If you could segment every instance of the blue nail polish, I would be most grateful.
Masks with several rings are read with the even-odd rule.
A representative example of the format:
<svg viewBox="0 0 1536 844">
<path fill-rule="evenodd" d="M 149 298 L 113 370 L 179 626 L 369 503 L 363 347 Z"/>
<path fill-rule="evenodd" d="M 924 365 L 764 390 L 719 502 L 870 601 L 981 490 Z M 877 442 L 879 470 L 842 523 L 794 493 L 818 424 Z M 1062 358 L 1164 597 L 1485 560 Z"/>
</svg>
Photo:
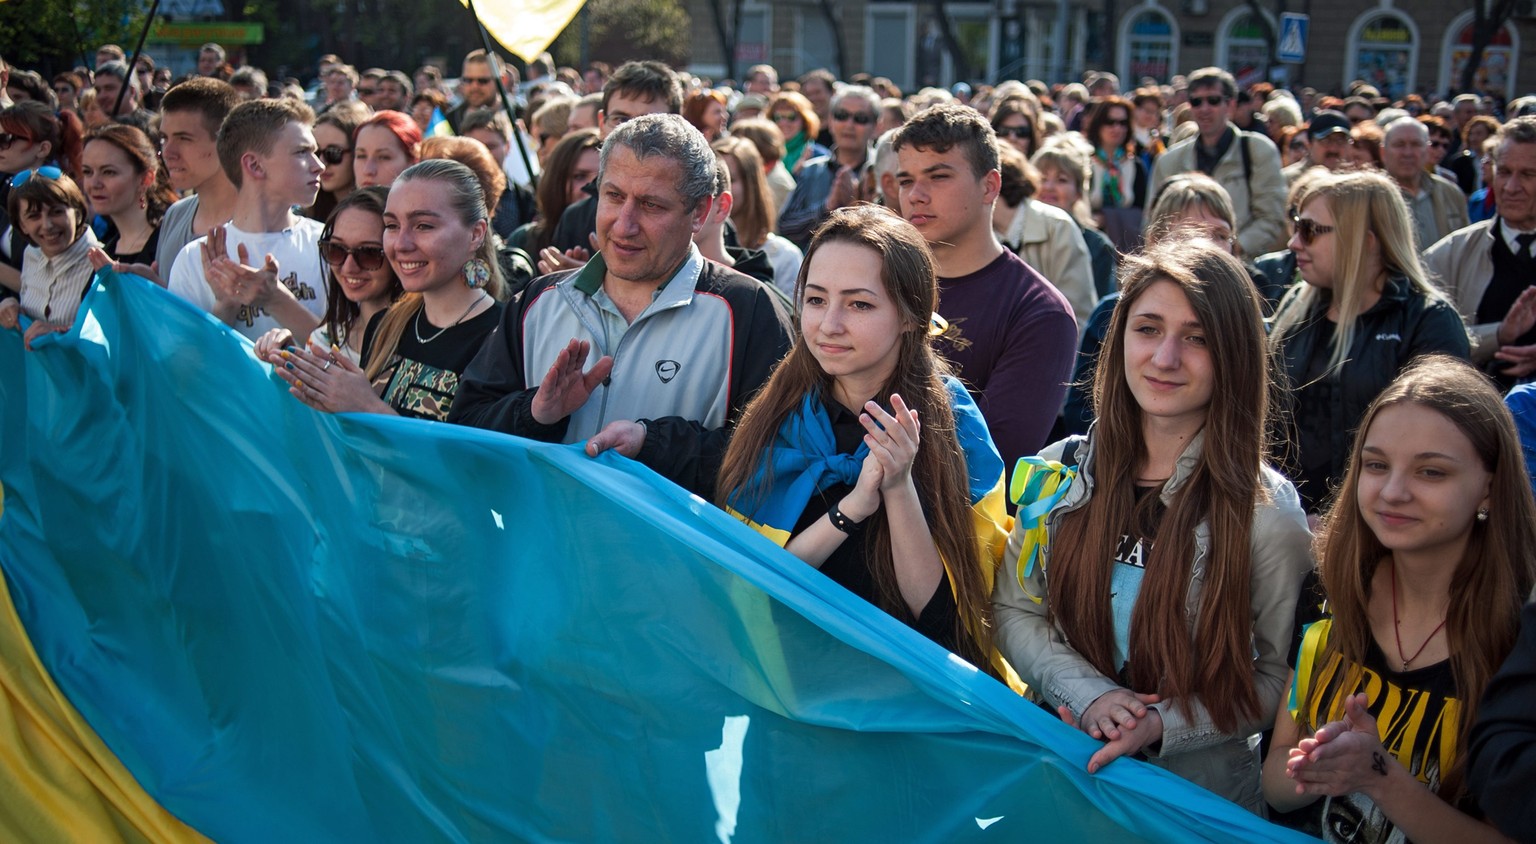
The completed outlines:
<svg viewBox="0 0 1536 844">
<path fill-rule="evenodd" d="M 284 365 L 286 369 L 292 370 L 296 367 L 290 362 L 286 362 Z"/>
</svg>

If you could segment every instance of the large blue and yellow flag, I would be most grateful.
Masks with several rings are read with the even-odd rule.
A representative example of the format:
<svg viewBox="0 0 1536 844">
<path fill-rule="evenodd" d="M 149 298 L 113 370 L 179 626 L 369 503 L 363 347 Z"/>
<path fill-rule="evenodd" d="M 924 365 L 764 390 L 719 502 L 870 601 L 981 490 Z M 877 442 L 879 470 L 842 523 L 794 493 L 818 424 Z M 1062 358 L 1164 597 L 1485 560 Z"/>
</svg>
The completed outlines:
<svg viewBox="0 0 1536 844">
<path fill-rule="evenodd" d="M 628 460 L 471 429 L 388 417 L 319 415 L 293 400 L 234 333 L 140 278 L 102 274 L 72 330 L 23 351 L 18 333 L 0 330 L 0 557 L 6 591 L 0 602 L 0 839 L 36 841 L 570 841 L 663 842 L 1138 840 L 1287 841 L 1294 836 L 1166 773 L 1127 759 L 1090 778 L 1082 769 L 1096 744 L 845 591 L 737 521 Z"/>
</svg>

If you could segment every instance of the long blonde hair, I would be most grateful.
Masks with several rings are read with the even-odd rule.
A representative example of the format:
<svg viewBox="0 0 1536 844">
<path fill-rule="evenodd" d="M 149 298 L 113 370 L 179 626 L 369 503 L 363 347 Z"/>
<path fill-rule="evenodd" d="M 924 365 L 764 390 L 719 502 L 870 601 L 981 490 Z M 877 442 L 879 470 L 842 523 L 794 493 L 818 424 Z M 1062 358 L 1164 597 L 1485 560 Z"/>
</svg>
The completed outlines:
<svg viewBox="0 0 1536 844">
<path fill-rule="evenodd" d="M 1270 338 L 1272 349 L 1281 349 L 1289 336 L 1312 315 L 1315 306 L 1329 296 L 1337 306 L 1337 319 L 1333 333 L 1328 372 L 1336 375 L 1347 359 L 1364 299 L 1375 279 L 1366 277 L 1368 254 L 1365 244 L 1373 236 L 1379 249 L 1381 267 L 1387 274 L 1404 276 L 1416 293 L 1432 301 L 1445 299 L 1444 295 L 1431 283 L 1418 255 L 1410 213 L 1398 188 L 1385 174 L 1371 170 L 1320 175 L 1296 197 L 1296 209 L 1302 209 L 1315 198 L 1326 201 L 1334 219 L 1334 242 L 1335 276 L 1332 289 L 1327 291 L 1309 284 L 1294 284 L 1277 307 Z"/>
</svg>

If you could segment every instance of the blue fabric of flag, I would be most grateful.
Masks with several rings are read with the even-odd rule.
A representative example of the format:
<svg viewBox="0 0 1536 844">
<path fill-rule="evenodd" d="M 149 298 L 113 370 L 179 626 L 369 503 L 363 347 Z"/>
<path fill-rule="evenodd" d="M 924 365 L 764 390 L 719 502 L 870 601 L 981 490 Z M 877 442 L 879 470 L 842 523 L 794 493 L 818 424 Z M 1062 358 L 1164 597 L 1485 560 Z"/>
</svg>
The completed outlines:
<svg viewBox="0 0 1536 844">
<path fill-rule="evenodd" d="M 1082 769 L 1097 744 L 847 592 L 739 522 L 629 460 L 415 419 L 317 414 L 293 399 L 241 339 L 212 318 L 141 279 L 102 273 L 70 333 L 43 338 L 27 353 L 16 331 L 0 331 L 0 565 L 40 660 L 76 708 L 155 800 L 218 842 L 395 841 L 1286 841 L 1302 840 L 1160 770 L 1125 759 L 1090 777 Z"/>
</svg>

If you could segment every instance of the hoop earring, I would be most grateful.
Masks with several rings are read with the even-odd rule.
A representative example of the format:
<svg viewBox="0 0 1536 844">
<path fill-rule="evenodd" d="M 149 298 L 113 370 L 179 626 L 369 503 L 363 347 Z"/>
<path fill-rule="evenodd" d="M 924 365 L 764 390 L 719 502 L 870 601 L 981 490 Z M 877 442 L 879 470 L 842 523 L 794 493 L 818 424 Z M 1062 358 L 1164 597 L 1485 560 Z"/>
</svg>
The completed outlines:
<svg viewBox="0 0 1536 844">
<path fill-rule="evenodd" d="M 491 268 L 485 260 L 477 257 L 470 260 L 464 266 L 462 272 L 466 285 L 473 290 L 485 287 L 489 282 L 491 275 Z"/>
</svg>

